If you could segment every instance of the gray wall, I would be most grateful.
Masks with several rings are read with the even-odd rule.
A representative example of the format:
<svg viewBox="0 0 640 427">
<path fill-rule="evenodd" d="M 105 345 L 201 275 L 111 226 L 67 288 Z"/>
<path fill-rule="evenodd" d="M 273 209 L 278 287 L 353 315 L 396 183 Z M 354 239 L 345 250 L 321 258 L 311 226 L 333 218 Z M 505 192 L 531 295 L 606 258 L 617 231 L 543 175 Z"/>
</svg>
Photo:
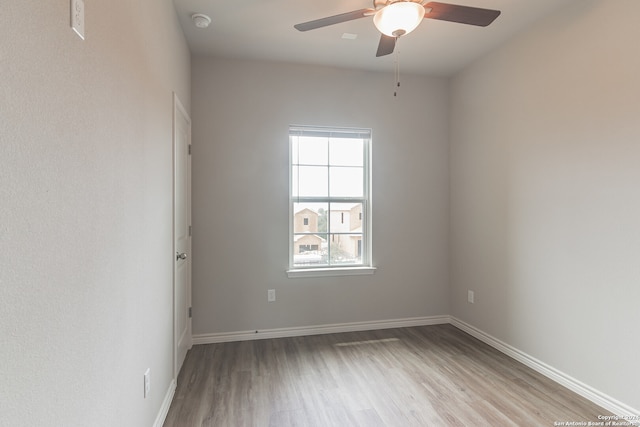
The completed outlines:
<svg viewBox="0 0 640 427">
<path fill-rule="evenodd" d="M 640 408 L 638 356 L 639 351 L 640 299 L 640 163 L 640 57 L 638 53 L 640 1 L 578 1 L 579 7 L 565 8 L 454 77 L 451 86 L 451 211 L 452 231 L 451 294 L 452 314 L 575 378 L 635 408 Z M 473 305 L 466 303 L 467 289 L 475 290 L 476 301 Z"/>
<path fill-rule="evenodd" d="M 0 426 L 151 426 L 172 380 L 172 92 L 176 91 L 187 108 L 190 104 L 190 55 L 175 16 L 172 0 L 86 1 L 86 41 L 81 41 L 69 27 L 70 1 L 2 1 L 0 8 L 0 285 Z M 151 367 L 151 396 L 143 400 L 143 372 Z"/>
<path fill-rule="evenodd" d="M 444 79 L 403 75 L 401 92 L 397 100 L 393 96 L 392 75 L 328 68 L 259 62 L 194 58 L 192 65 L 193 97 L 193 246 L 193 334 L 204 334 L 440 315 L 448 313 L 448 202 L 447 85 Z M 372 276 L 288 279 L 285 272 L 288 267 L 288 130 L 289 124 L 367 127 L 373 128 L 373 260 L 379 270 Z M 277 302 L 268 304 L 266 291 L 276 288 Z"/>
</svg>

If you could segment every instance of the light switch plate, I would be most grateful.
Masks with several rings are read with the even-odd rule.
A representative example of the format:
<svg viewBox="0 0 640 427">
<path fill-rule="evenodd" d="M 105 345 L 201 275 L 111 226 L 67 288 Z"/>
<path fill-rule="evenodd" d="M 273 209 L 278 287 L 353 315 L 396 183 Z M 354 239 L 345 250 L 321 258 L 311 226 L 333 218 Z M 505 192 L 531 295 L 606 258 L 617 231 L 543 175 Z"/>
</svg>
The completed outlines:
<svg viewBox="0 0 640 427">
<path fill-rule="evenodd" d="M 84 5 L 84 0 L 71 0 L 71 27 L 82 40 L 86 39 L 85 38 L 85 28 Z"/>
</svg>

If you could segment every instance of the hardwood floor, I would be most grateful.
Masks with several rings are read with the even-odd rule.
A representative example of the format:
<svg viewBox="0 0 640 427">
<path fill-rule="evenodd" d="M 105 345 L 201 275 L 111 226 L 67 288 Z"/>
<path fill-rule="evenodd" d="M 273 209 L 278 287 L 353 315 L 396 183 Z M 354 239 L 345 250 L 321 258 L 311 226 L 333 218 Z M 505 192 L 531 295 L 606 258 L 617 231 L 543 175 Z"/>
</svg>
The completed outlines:
<svg viewBox="0 0 640 427">
<path fill-rule="evenodd" d="M 178 379 L 178 386 L 164 427 L 223 426 L 364 426 L 553 426 L 555 422 L 598 422 L 597 416 L 610 413 L 449 324 L 384 330 L 261 340 L 194 346 L 190 351 Z"/>
</svg>

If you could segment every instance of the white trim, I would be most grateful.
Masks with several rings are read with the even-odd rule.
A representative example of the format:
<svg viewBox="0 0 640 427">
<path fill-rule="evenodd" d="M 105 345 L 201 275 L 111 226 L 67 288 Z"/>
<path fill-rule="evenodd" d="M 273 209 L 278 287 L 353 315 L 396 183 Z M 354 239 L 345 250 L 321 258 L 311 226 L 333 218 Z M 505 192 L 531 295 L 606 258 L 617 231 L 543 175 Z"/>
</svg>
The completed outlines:
<svg viewBox="0 0 640 427">
<path fill-rule="evenodd" d="M 466 323 L 461 320 L 451 316 L 450 323 L 454 326 L 534 370 L 607 410 L 619 416 L 626 417 L 631 417 L 635 420 L 640 416 L 640 411 L 633 408 L 560 371 L 537 359 L 490 335 L 473 326 Z M 632 421 L 632 424 L 639 425 L 638 421 Z"/>
<path fill-rule="evenodd" d="M 372 172 L 372 148 L 373 130 L 369 128 L 347 128 L 320 126 L 298 125 L 290 125 L 288 130 L 289 148 L 289 231 L 289 267 L 287 274 L 289 278 L 300 277 L 316 277 L 339 276 L 359 274 L 373 274 L 372 237 L 372 209 L 371 205 L 372 195 Z M 332 274 L 319 274 L 315 276 L 308 273 L 299 273 L 303 268 L 298 269 L 294 263 L 295 244 L 294 239 L 294 224 L 295 218 L 294 203 L 355 203 L 362 204 L 361 251 L 361 265 L 372 270 L 371 272 L 346 274 L 338 274 L 342 269 L 339 265 Z M 329 135 L 333 134 L 348 133 L 365 141 L 363 148 L 363 193 L 361 197 L 341 197 L 328 194 L 324 196 L 302 196 L 293 194 L 293 169 L 294 165 L 293 152 L 294 143 L 292 137 L 316 134 L 318 132 Z M 331 219 L 331 213 L 329 211 L 327 229 L 327 237 L 332 234 Z M 316 270 L 323 268 L 330 270 L 334 269 L 333 266 L 310 268 Z M 331 174 L 327 174 L 327 186 L 329 183 Z M 330 163 L 325 166 L 330 169 Z M 329 151 L 330 144 L 326 147 Z"/>
<path fill-rule="evenodd" d="M 450 317 L 447 315 L 439 316 L 419 317 L 402 319 L 334 324 L 300 327 L 283 328 L 263 330 L 259 330 L 193 335 L 193 345 L 238 341 L 254 340 L 275 338 L 303 336 L 336 333 L 361 331 L 418 326 L 422 326 L 442 324 L 446 324 L 450 322 Z"/>
<path fill-rule="evenodd" d="M 152 427 L 162 427 L 165 421 L 173 399 L 175 392 L 177 384 L 175 379 L 173 379 L 170 384 L 162 404 L 155 421 Z"/>
<path fill-rule="evenodd" d="M 324 277 L 341 276 L 366 275 L 373 275 L 376 269 L 375 267 L 352 267 L 346 268 L 321 268 L 295 269 L 287 270 L 287 274 L 288 278 Z"/>
</svg>

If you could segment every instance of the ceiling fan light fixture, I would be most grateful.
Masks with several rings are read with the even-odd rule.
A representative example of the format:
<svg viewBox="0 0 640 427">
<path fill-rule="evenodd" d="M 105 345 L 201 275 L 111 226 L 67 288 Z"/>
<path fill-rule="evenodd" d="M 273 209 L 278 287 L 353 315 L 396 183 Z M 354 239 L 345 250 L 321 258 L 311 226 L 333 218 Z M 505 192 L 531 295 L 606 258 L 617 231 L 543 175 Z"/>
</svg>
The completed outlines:
<svg viewBox="0 0 640 427">
<path fill-rule="evenodd" d="M 425 9 L 422 4 L 409 1 L 400 1 L 391 4 L 379 10 L 374 16 L 373 20 L 376 27 L 381 33 L 391 37 L 399 37 L 409 33 L 417 27 L 423 19 L 425 15 Z"/>
</svg>

